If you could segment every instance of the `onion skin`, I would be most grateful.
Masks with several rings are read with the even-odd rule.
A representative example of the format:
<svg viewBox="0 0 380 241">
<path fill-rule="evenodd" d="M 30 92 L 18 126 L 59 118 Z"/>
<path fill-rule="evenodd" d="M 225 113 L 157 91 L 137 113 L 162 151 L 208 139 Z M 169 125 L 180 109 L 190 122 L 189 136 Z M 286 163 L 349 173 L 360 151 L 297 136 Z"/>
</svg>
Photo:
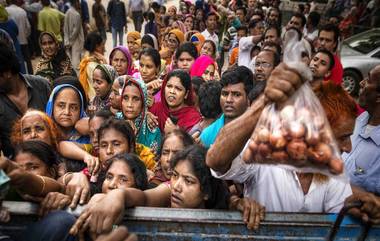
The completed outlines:
<svg viewBox="0 0 380 241">
<path fill-rule="evenodd" d="M 281 149 L 285 147 L 287 143 L 287 142 L 282 133 L 280 130 L 275 130 L 270 136 L 269 141 L 271 145 L 274 149 Z"/>
<path fill-rule="evenodd" d="M 258 136 L 257 138 L 259 142 L 266 143 L 270 140 L 269 139 L 270 133 L 268 129 L 264 128 L 260 129 L 257 136 Z"/>
<path fill-rule="evenodd" d="M 323 128 L 325 125 L 325 121 L 322 117 L 318 116 L 314 116 L 313 121 L 315 127 L 319 130 L 323 129 Z"/>
<path fill-rule="evenodd" d="M 314 131 L 310 130 L 309 132 L 309 130 L 307 131 L 306 140 L 307 144 L 313 146 L 318 144 L 319 142 L 320 137 L 318 133 Z"/>
<path fill-rule="evenodd" d="M 252 158 L 258 153 L 258 147 L 257 143 L 253 140 L 250 140 L 249 145 L 248 143 L 248 147 L 244 152 L 243 157 L 243 161 L 248 164 L 253 162 L 256 161 Z"/>
<path fill-rule="evenodd" d="M 290 122 L 294 120 L 296 112 L 294 106 L 290 105 L 288 105 L 284 107 L 280 112 L 280 117 L 282 121 L 286 122 Z"/>
<path fill-rule="evenodd" d="M 333 154 L 332 150 L 330 146 L 324 143 L 318 143 L 314 148 L 315 153 L 316 151 L 317 157 L 315 160 L 315 162 L 319 163 L 324 164 L 328 163 L 331 159 Z"/>
<path fill-rule="evenodd" d="M 271 150 L 268 144 L 260 143 L 258 147 L 258 152 L 262 157 L 266 159 L 270 156 L 271 152 Z"/>
<path fill-rule="evenodd" d="M 302 161 L 307 160 L 307 147 L 306 143 L 301 140 L 299 140 L 295 139 L 288 143 L 287 148 L 287 153 L 288 153 L 290 158 L 296 161 Z"/>
<path fill-rule="evenodd" d="M 291 137 L 293 137 L 295 139 L 299 139 L 304 137 L 306 132 L 305 126 L 302 124 L 298 122 L 291 122 L 289 126 L 289 130 Z"/>
<path fill-rule="evenodd" d="M 277 163 L 287 163 L 289 161 L 289 157 L 287 153 L 284 151 L 276 151 L 272 153 L 272 160 Z"/>
</svg>

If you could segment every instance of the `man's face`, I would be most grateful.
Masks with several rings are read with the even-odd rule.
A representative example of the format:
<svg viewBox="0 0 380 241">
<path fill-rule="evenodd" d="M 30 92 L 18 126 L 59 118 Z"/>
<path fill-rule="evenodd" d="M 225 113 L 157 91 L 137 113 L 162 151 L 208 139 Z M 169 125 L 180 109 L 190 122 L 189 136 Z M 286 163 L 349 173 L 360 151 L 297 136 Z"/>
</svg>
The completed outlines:
<svg viewBox="0 0 380 241">
<path fill-rule="evenodd" d="M 248 0 L 248 8 L 254 8 L 256 1 L 257 0 Z"/>
<path fill-rule="evenodd" d="M 312 72 L 313 76 L 313 80 L 322 80 L 330 75 L 331 73 L 329 69 L 330 61 L 329 56 L 324 53 L 318 52 L 320 53 L 316 53 L 312 59 L 309 66 Z"/>
<path fill-rule="evenodd" d="M 255 63 L 255 76 L 257 81 L 266 81 L 269 77 L 274 68 L 274 63 L 273 54 L 268 51 L 262 51 L 257 55 Z"/>
<path fill-rule="evenodd" d="M 378 108 L 380 100 L 380 96 L 379 91 L 377 91 L 380 80 L 380 66 L 378 65 L 370 71 L 368 77 L 364 79 L 360 82 L 360 86 L 359 97 L 358 101 L 359 105 L 371 113 L 375 108 Z"/>
<path fill-rule="evenodd" d="M 258 22 L 254 28 L 250 28 L 250 32 L 252 36 L 261 35 L 262 35 L 265 29 L 264 27 L 264 23 L 262 22 Z"/>
<path fill-rule="evenodd" d="M 268 21 L 270 24 L 274 24 L 278 22 L 279 16 L 279 12 L 276 10 L 271 10 L 268 17 Z"/>
<path fill-rule="evenodd" d="M 289 21 L 286 27 L 286 30 L 288 30 L 292 27 L 299 29 L 302 33 L 303 29 L 302 31 L 302 19 L 297 17 L 293 16 Z"/>
<path fill-rule="evenodd" d="M 239 42 L 242 37 L 246 37 L 247 35 L 246 30 L 238 30 L 237 33 L 237 42 Z"/>
<path fill-rule="evenodd" d="M 269 28 L 265 34 L 264 38 L 264 42 L 270 42 L 279 43 L 280 39 L 280 36 L 277 35 L 277 33 L 276 29 L 272 28 L 270 30 Z"/>
<path fill-rule="evenodd" d="M 207 28 L 211 30 L 215 30 L 217 26 L 217 17 L 214 15 L 208 17 L 206 22 Z"/>
<path fill-rule="evenodd" d="M 220 103 L 222 110 L 225 115 L 226 118 L 232 119 L 236 118 L 241 115 L 245 112 L 249 105 L 247 94 L 245 91 L 243 83 L 239 83 L 237 84 L 230 84 L 224 87 L 223 88 L 221 92 Z"/>
<path fill-rule="evenodd" d="M 333 53 L 335 52 L 334 49 L 335 49 L 337 44 L 334 39 L 334 32 L 330 32 L 322 30 L 323 31 L 320 31 L 317 41 L 317 49 L 324 48 L 328 50 Z"/>
<path fill-rule="evenodd" d="M 245 21 L 245 15 L 243 10 L 239 9 L 236 11 L 236 16 L 238 17 L 241 23 L 244 23 Z"/>
</svg>

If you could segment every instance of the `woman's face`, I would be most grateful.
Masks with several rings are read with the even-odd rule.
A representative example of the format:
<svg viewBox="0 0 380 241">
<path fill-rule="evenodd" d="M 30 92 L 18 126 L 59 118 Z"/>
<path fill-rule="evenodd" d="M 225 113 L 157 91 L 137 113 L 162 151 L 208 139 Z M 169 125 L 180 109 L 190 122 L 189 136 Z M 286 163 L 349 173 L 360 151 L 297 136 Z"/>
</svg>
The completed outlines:
<svg viewBox="0 0 380 241">
<path fill-rule="evenodd" d="M 180 160 L 174 168 L 172 172 L 171 181 L 171 208 L 201 208 L 204 206 L 204 202 L 206 198 L 201 189 L 201 185 L 199 179 L 195 175 L 193 171 L 192 167 L 189 161 L 185 160 Z"/>
<path fill-rule="evenodd" d="M 39 140 L 44 142 L 50 145 L 52 145 L 51 140 L 51 136 L 47 126 L 44 121 L 42 117 L 36 114 L 24 117 L 21 124 L 21 131 L 22 141 L 33 140 Z"/>
<path fill-rule="evenodd" d="M 175 34 L 171 33 L 170 33 L 168 37 L 168 48 L 174 51 L 175 50 L 178 48 L 179 44 L 179 43 L 178 39 L 177 39 Z"/>
<path fill-rule="evenodd" d="M 176 10 L 173 8 L 169 8 L 168 13 L 169 16 L 172 17 L 176 15 Z"/>
<path fill-rule="evenodd" d="M 128 48 L 131 54 L 134 55 L 132 54 L 136 53 L 137 49 L 135 49 L 136 43 L 137 38 L 136 40 L 134 37 L 130 36 L 127 37 L 127 42 Z"/>
<path fill-rule="evenodd" d="M 191 17 L 187 17 L 185 20 L 184 25 L 185 23 L 186 29 L 187 31 L 191 31 L 193 28 L 193 18 Z"/>
<path fill-rule="evenodd" d="M 140 73 L 142 78 L 145 83 L 148 83 L 153 80 L 157 78 L 157 75 L 159 71 L 158 66 L 156 66 L 151 56 L 143 55 L 141 55 L 139 63 L 140 67 L 139 68 Z"/>
<path fill-rule="evenodd" d="M 108 83 L 106 79 L 104 79 L 102 75 L 102 71 L 99 69 L 95 69 L 93 73 L 93 87 L 97 96 L 102 98 L 107 96 L 109 92 L 111 87 L 112 87 L 110 83 Z"/>
<path fill-rule="evenodd" d="M 119 76 L 126 74 L 128 70 L 128 60 L 124 53 L 123 52 L 119 50 L 115 50 L 111 61 L 111 65 L 114 67 L 117 72 Z"/>
<path fill-rule="evenodd" d="M 114 160 L 106 173 L 106 176 L 104 181 L 102 185 L 102 193 L 107 193 L 112 190 L 115 189 L 122 189 L 131 188 L 135 187 L 135 181 L 134 176 L 128 165 L 123 161 L 119 160 Z"/>
<path fill-rule="evenodd" d="M 200 21 L 203 21 L 204 17 L 203 11 L 202 10 L 198 10 L 197 12 L 196 10 L 196 19 Z"/>
<path fill-rule="evenodd" d="M 215 70 L 215 66 L 212 64 L 210 64 L 206 69 L 202 75 L 202 77 L 205 81 L 209 81 L 214 80 Z"/>
<path fill-rule="evenodd" d="M 80 117 L 80 110 L 81 106 L 80 101 L 78 94 L 74 89 L 70 88 L 65 88 L 57 94 L 54 104 L 53 111 L 53 116 L 56 123 L 61 127 L 65 129 L 69 129 L 73 128 Z"/>
<path fill-rule="evenodd" d="M 195 60 L 193 56 L 192 56 L 187 52 L 182 52 L 178 59 L 177 60 L 177 64 L 178 68 L 183 70 L 189 73 L 190 71 L 190 69 L 193 64 Z"/>
<path fill-rule="evenodd" d="M 129 85 L 125 87 L 122 97 L 122 110 L 124 117 L 128 120 L 134 120 L 139 116 L 142 111 L 143 105 L 143 100 L 140 93 L 139 88 L 134 85 Z"/>
<path fill-rule="evenodd" d="M 194 15 L 195 13 L 195 7 L 196 6 L 192 5 L 189 7 L 189 14 Z"/>
<path fill-rule="evenodd" d="M 129 152 L 130 148 L 128 144 L 128 141 L 124 135 L 118 131 L 112 128 L 111 129 L 107 129 L 103 131 L 103 135 L 100 137 L 99 142 L 99 161 L 101 162 L 103 169 L 107 166 L 107 165 L 106 161 L 118 154 L 127 153 Z"/>
<path fill-rule="evenodd" d="M 211 57 L 213 57 L 214 53 L 214 48 L 212 44 L 208 42 L 205 42 L 202 47 L 200 53 L 202 55 L 207 55 Z"/>
<path fill-rule="evenodd" d="M 48 34 L 44 34 L 41 38 L 41 48 L 43 53 L 48 57 L 53 57 L 57 52 L 59 47 L 55 40 Z"/>
<path fill-rule="evenodd" d="M 171 135 L 171 136 L 167 138 L 163 144 L 163 145 L 160 158 L 160 164 L 164 174 L 166 178 L 170 178 L 171 174 L 170 167 L 170 161 L 174 154 L 184 149 L 184 146 L 182 141 L 179 137 L 175 135 Z"/>
<path fill-rule="evenodd" d="M 25 171 L 32 173 L 36 175 L 51 177 L 52 177 L 52 175 L 47 165 L 41 160 L 35 156 L 30 153 L 26 152 L 20 152 L 20 153 L 16 155 L 15 160 L 16 163 Z"/>
<path fill-rule="evenodd" d="M 172 76 L 167 82 L 165 89 L 165 99 L 169 107 L 169 109 L 174 110 L 178 109 L 184 106 L 186 104 L 184 103 L 188 93 L 178 77 Z"/>
<path fill-rule="evenodd" d="M 111 107 L 117 110 L 121 109 L 120 108 L 121 98 L 120 91 L 119 93 L 121 86 L 120 88 L 119 81 L 114 81 L 114 84 L 113 82 L 111 92 L 109 98 L 111 105 Z"/>
</svg>

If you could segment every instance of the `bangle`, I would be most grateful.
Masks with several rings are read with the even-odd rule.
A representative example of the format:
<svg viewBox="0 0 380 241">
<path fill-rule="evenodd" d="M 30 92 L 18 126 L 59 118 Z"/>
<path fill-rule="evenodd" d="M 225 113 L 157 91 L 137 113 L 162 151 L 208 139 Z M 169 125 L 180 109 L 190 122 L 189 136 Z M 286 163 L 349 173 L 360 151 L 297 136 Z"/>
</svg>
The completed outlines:
<svg viewBox="0 0 380 241">
<path fill-rule="evenodd" d="M 42 196 L 43 192 L 44 194 L 46 184 L 46 180 L 42 177 L 43 176 L 37 175 L 42 181 L 42 190 L 41 188 L 40 195 L 38 196 Z"/>
<path fill-rule="evenodd" d="M 68 172 L 64 174 L 63 179 L 63 183 L 65 187 L 67 185 L 66 180 L 68 174 L 72 174 L 72 172 Z"/>
</svg>

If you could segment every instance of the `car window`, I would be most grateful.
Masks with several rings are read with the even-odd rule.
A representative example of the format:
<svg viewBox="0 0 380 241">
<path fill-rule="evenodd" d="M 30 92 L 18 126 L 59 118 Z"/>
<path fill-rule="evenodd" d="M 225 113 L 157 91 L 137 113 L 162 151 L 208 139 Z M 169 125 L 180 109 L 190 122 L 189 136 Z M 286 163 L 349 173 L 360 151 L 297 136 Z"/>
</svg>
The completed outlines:
<svg viewBox="0 0 380 241">
<path fill-rule="evenodd" d="M 346 40 L 345 41 L 349 47 L 361 53 L 366 54 L 380 47 L 380 29 L 376 29 L 374 30 L 368 31 L 354 36 Z"/>
</svg>

